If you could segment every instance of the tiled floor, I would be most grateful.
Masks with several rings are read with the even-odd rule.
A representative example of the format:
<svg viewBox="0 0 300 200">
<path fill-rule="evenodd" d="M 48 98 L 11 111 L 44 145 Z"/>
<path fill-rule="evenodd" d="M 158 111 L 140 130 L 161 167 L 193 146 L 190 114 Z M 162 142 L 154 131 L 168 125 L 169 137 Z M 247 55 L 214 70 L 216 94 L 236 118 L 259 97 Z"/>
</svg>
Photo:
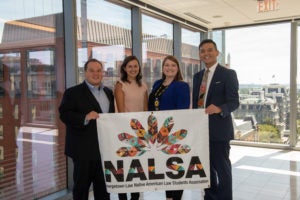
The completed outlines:
<svg viewBox="0 0 300 200">
<path fill-rule="evenodd" d="M 259 148 L 235 146 L 232 146 L 231 157 L 233 165 L 233 182 L 234 200 L 248 200 L 252 199 L 259 200 L 300 200 L 300 151 L 290 151 L 274 149 Z"/>
<path fill-rule="evenodd" d="M 233 192 L 234 200 L 300 200 L 300 151 L 290 151 L 274 149 L 250 147 L 232 145 L 231 156 L 233 175 Z M 183 196 L 182 200 L 203 200 L 202 193 L 200 190 L 185 190 Z M 163 191 L 158 192 L 146 192 L 142 194 L 144 200 L 164 200 L 165 196 Z M 112 200 L 118 200 L 117 195 L 111 194 Z"/>
</svg>

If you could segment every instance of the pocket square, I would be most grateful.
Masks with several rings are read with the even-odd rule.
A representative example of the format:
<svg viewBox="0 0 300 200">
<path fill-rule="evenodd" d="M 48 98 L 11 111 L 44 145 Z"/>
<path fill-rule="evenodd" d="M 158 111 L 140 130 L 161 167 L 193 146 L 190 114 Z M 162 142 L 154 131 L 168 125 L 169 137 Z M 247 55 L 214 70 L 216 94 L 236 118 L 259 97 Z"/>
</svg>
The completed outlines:
<svg viewBox="0 0 300 200">
<path fill-rule="evenodd" d="M 221 82 L 222 81 L 219 81 L 215 82 L 215 84 L 220 84 Z"/>
</svg>

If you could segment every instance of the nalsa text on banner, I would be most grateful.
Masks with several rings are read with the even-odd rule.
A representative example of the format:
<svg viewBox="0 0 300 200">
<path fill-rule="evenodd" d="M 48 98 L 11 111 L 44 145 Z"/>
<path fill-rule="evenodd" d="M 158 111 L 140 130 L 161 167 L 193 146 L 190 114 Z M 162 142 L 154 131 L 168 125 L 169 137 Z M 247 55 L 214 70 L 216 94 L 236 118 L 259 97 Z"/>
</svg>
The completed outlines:
<svg viewBox="0 0 300 200">
<path fill-rule="evenodd" d="M 203 168 L 199 157 L 194 155 L 191 159 L 187 169 L 185 169 L 180 165 L 176 164 L 182 164 L 183 160 L 179 157 L 170 157 L 166 162 L 166 167 L 171 170 L 164 173 L 163 172 L 159 173 L 149 169 L 155 168 L 155 158 L 148 159 L 148 166 L 143 167 L 139 159 L 133 159 L 130 165 L 129 170 L 126 175 L 123 169 L 124 169 L 123 160 L 117 160 L 117 167 L 110 161 L 104 161 L 105 172 L 105 176 L 106 182 L 111 182 L 111 175 L 113 175 L 117 182 L 125 182 L 123 181 L 129 182 L 136 178 L 140 179 L 140 181 L 165 179 L 165 175 L 169 178 L 172 179 L 179 179 L 183 177 L 187 179 L 191 178 L 195 175 L 201 178 L 206 177 L 206 174 Z M 182 168 L 178 171 L 174 169 L 174 164 L 176 168 Z M 148 170 L 148 176 L 145 174 Z M 126 180 L 125 177 L 126 176 Z"/>
</svg>

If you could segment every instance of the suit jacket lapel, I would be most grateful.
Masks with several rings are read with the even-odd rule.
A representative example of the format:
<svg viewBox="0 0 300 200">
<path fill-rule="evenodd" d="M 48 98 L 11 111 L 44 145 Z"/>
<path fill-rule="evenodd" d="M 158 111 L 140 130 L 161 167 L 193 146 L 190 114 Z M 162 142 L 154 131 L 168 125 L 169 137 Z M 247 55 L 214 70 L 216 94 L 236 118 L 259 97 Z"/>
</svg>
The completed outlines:
<svg viewBox="0 0 300 200">
<path fill-rule="evenodd" d="M 219 69 L 221 66 L 217 65 L 217 66 L 214 73 L 210 83 L 209 88 L 206 99 L 206 106 L 208 101 L 209 103 L 210 96 L 212 95 L 212 91 L 215 89 L 213 89 L 215 82 L 218 80 L 219 72 L 220 74 Z"/>
<path fill-rule="evenodd" d="M 87 98 L 87 102 L 91 103 L 97 112 L 102 113 L 102 111 L 100 106 L 97 100 L 94 96 L 85 82 L 83 83 L 84 91 L 83 98 L 85 94 L 86 96 Z"/>
</svg>

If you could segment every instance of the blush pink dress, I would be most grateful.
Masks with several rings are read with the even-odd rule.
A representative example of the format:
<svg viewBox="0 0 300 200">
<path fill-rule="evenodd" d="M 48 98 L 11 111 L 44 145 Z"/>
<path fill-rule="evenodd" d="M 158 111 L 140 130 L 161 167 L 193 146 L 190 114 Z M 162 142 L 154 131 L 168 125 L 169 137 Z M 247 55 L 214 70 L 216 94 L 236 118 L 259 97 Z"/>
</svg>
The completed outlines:
<svg viewBox="0 0 300 200">
<path fill-rule="evenodd" d="M 138 86 L 138 84 L 134 82 L 135 83 L 122 82 L 124 81 L 119 80 L 118 82 L 122 84 L 122 89 L 124 93 L 125 97 L 124 96 L 125 108 L 125 112 L 135 112 L 144 111 L 144 98 L 147 91 L 147 85 L 143 82 L 141 86 Z"/>
</svg>

